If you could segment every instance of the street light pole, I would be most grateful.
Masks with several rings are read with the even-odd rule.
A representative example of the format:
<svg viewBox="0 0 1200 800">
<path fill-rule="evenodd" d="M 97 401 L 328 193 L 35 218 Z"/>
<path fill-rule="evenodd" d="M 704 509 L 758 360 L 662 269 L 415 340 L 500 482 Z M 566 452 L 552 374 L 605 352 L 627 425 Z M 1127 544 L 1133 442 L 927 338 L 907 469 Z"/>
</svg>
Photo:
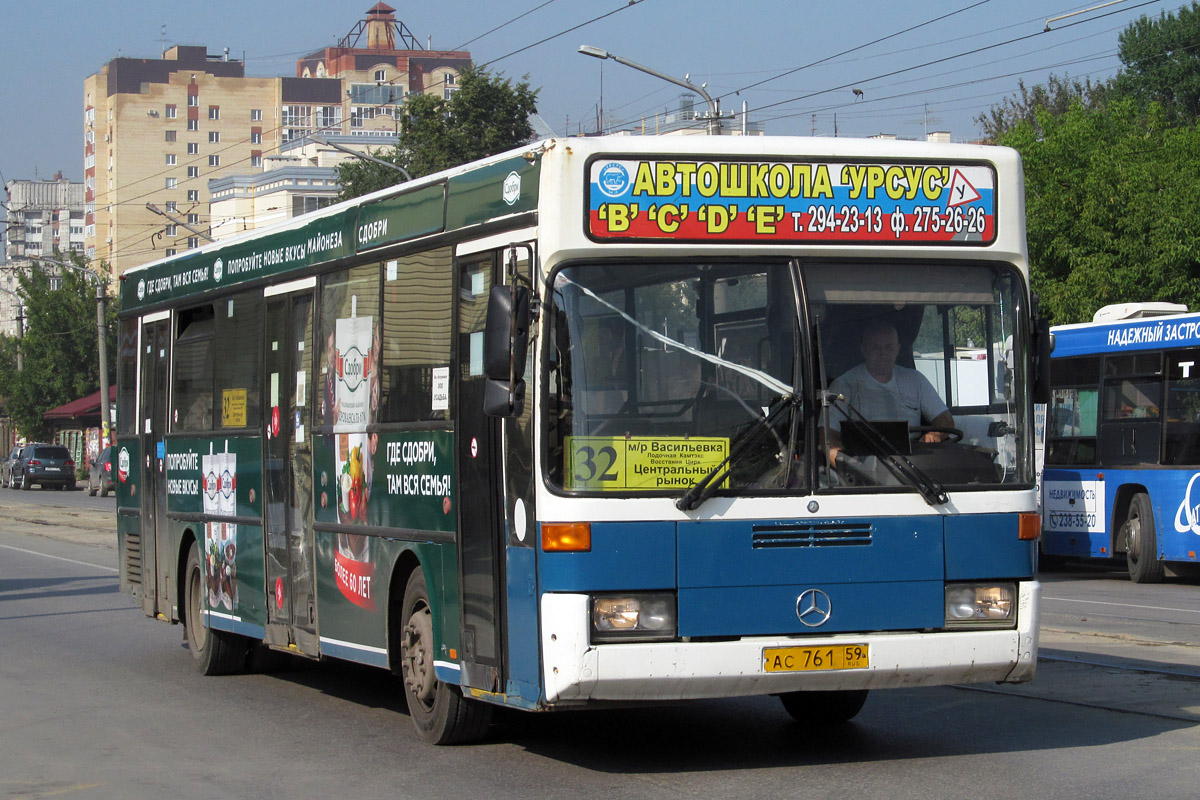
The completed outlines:
<svg viewBox="0 0 1200 800">
<path fill-rule="evenodd" d="M 695 92 L 704 98 L 708 106 L 708 131 L 710 135 L 721 135 L 722 131 L 720 119 L 719 101 L 711 97 L 704 87 L 693 84 L 686 78 L 682 79 L 671 76 L 638 63 L 613 54 L 601 48 L 585 45 L 580 45 L 578 53 L 601 59 L 610 59 L 619 63 Z"/>
</svg>

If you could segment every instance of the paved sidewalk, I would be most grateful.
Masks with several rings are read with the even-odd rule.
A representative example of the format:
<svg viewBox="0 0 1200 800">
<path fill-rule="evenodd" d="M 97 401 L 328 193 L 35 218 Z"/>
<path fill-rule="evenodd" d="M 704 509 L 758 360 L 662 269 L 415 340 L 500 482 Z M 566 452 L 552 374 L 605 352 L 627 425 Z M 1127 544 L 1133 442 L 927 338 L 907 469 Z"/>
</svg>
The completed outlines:
<svg viewBox="0 0 1200 800">
<path fill-rule="evenodd" d="M 103 547 L 115 550 L 117 545 L 115 506 L 108 510 L 60 506 L 45 504 L 7 503 L 0 500 L 0 518 L 3 522 L 3 528 L 9 531 L 51 538 L 74 543 Z"/>
</svg>

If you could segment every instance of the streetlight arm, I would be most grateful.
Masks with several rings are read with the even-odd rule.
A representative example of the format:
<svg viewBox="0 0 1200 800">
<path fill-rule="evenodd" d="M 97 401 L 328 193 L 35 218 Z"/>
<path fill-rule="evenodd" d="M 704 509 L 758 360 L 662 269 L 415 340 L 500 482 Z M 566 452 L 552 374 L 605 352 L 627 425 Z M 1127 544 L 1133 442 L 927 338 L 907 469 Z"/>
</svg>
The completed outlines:
<svg viewBox="0 0 1200 800">
<path fill-rule="evenodd" d="M 321 136 L 310 134 L 306 137 L 318 145 L 326 146 L 339 151 L 347 153 L 357 158 L 373 162 L 400 172 L 406 181 L 411 181 L 412 177 L 406 169 L 399 165 L 330 141 Z"/>
<path fill-rule="evenodd" d="M 674 77 L 628 59 L 613 54 L 601 48 L 582 44 L 577 51 L 582 54 L 601 59 L 610 59 L 616 62 L 695 92 L 704 98 L 709 108 L 709 133 L 720 134 L 720 115 L 718 103 L 702 86 L 698 86 L 685 79 Z"/>
</svg>

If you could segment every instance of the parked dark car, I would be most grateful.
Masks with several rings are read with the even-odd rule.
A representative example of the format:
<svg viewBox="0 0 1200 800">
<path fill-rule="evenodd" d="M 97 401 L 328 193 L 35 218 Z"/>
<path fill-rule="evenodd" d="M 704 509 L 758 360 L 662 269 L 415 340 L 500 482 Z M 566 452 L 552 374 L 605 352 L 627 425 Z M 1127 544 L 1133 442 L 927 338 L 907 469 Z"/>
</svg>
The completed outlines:
<svg viewBox="0 0 1200 800">
<path fill-rule="evenodd" d="M 75 463 L 66 447 L 52 444 L 36 443 L 24 446 L 21 455 L 12 468 L 12 481 L 22 489 L 29 490 L 35 483 L 44 489 L 53 486 L 59 490 L 68 489 L 74 490 L 76 486 Z"/>
<path fill-rule="evenodd" d="M 95 496 L 99 490 L 100 497 L 106 497 L 113 489 L 112 466 L 113 448 L 110 446 L 103 449 L 93 461 L 89 469 L 88 488 L 88 495 Z"/>
<path fill-rule="evenodd" d="M 0 463 L 0 486 L 10 488 L 14 488 L 14 484 L 12 478 L 12 469 L 15 463 L 19 458 L 22 448 L 21 446 L 14 446 L 4 461 Z"/>
</svg>

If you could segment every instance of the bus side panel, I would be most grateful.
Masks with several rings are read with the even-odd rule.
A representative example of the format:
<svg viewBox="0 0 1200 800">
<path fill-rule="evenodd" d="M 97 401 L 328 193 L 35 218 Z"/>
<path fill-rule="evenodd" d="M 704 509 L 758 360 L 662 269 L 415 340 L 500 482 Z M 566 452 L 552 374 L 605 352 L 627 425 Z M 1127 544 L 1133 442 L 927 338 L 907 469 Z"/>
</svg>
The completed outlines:
<svg viewBox="0 0 1200 800">
<path fill-rule="evenodd" d="M 509 680 L 506 691 L 510 695 L 514 694 L 531 704 L 538 702 L 540 695 L 540 678 L 537 587 L 535 553 L 533 547 L 506 547 L 508 655 Z"/>
<path fill-rule="evenodd" d="M 315 537 L 316 556 L 315 560 L 318 628 L 322 653 L 339 658 L 386 668 L 388 664 L 386 619 L 391 566 L 395 561 L 395 549 L 380 537 L 360 534 L 339 534 L 317 530 Z"/>
<path fill-rule="evenodd" d="M 1118 484 L 1099 478 L 1096 470 L 1077 470 L 1046 468 L 1042 477 L 1043 517 L 1042 552 L 1052 556 L 1085 557 L 1111 557 L 1110 540 L 1112 504 Z M 1106 493 L 1112 495 L 1106 501 Z"/>
<path fill-rule="evenodd" d="M 1036 542 L 1018 540 L 1018 518 L 1015 513 L 945 517 L 945 559 L 947 580 L 960 580 L 1010 578 L 1031 578 L 1035 571 Z"/>
<path fill-rule="evenodd" d="M 128 593 L 140 604 L 142 599 L 143 571 L 146 567 L 143 557 L 141 507 L 139 492 L 141 454 L 140 441 L 135 437 L 121 439 L 114 448 L 114 489 L 116 496 L 120 579 L 121 591 Z"/>
<path fill-rule="evenodd" d="M 1161 559 L 1170 562 L 1198 562 L 1197 553 L 1200 549 L 1200 471 L 1172 469 L 1106 470 L 1082 470 L 1054 469 L 1044 472 L 1043 551 L 1050 555 L 1101 558 L 1110 558 L 1122 552 L 1119 534 L 1127 513 L 1130 499 L 1136 493 L 1148 493 L 1153 511 L 1157 551 Z"/>
<path fill-rule="evenodd" d="M 389 614 L 400 614 L 404 585 L 395 585 L 395 607 L 388 608 L 393 591 L 392 578 L 400 561 L 410 552 L 425 574 L 431 609 L 435 619 L 435 662 L 439 679 L 452 683 L 458 683 L 458 663 L 452 655 L 460 652 L 459 633 L 458 586 L 453 570 L 456 563 L 453 545 L 409 542 L 375 536 L 357 536 L 317 531 L 315 561 L 318 629 L 322 654 L 383 668 L 389 667 Z M 396 580 L 406 583 L 408 572 L 402 572 Z"/>
<path fill-rule="evenodd" d="M 1154 517 L 1157 551 L 1160 559 L 1170 562 L 1198 562 L 1197 553 L 1200 549 L 1200 471 L 1181 469 L 1144 469 L 1140 470 L 1105 470 L 1104 481 L 1110 507 L 1109 515 L 1110 529 L 1116 535 L 1124 522 L 1130 495 L 1144 490 L 1149 495 Z"/>
</svg>

